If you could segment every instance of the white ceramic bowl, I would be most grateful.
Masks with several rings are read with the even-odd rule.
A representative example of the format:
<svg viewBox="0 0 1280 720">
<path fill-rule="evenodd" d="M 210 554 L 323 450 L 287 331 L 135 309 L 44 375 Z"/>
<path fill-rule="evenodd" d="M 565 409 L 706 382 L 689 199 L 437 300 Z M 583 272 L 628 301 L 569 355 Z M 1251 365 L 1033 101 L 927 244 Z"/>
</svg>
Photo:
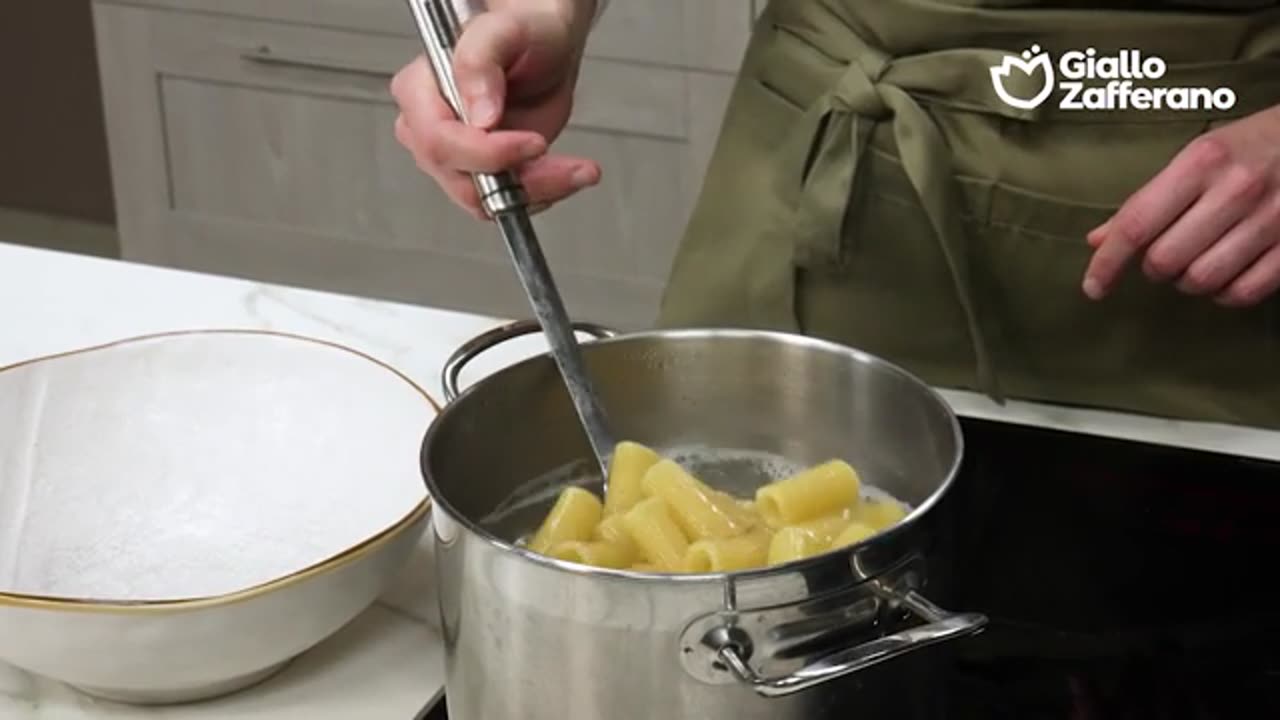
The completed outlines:
<svg viewBox="0 0 1280 720">
<path fill-rule="evenodd" d="M 233 692 L 260 681 L 345 625 L 376 600 L 401 570 L 425 529 L 429 504 L 417 464 L 420 439 L 438 410 L 427 394 L 389 366 L 355 351 L 321 341 L 270 332 L 217 330 L 155 335 L 30 361 L 0 371 L 0 659 L 102 697 L 133 703 L 185 702 Z"/>
</svg>

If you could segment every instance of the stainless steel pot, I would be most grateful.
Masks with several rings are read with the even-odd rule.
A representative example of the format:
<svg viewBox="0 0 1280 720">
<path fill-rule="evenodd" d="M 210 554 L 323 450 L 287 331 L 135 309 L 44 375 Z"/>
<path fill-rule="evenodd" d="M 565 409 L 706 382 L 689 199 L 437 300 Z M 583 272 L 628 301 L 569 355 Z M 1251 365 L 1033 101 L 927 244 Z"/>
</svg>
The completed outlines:
<svg viewBox="0 0 1280 720">
<path fill-rule="evenodd" d="M 444 369 L 449 404 L 428 430 L 422 447 L 422 469 L 434 503 L 438 587 L 446 647 L 448 712 L 456 720 L 646 720 L 654 718 L 761 720 L 848 717 L 848 709 L 831 708 L 828 693 L 874 665 L 982 629 L 985 616 L 949 613 L 925 599 L 931 511 L 957 476 L 963 452 L 959 422 L 942 399 L 919 380 L 891 364 L 853 349 L 807 337 L 759 331 L 713 330 L 660 331 L 617 336 L 597 326 L 577 325 L 600 339 L 582 344 L 583 355 L 617 435 L 664 449 L 696 443 L 715 448 L 750 448 L 809 464 L 840 456 L 858 468 L 864 479 L 914 506 L 901 525 L 852 548 L 773 568 L 729 574 L 670 576 L 581 568 L 531 554 L 510 541 L 539 522 L 550 501 L 494 528 L 481 520 L 531 480 L 592 456 L 551 358 L 542 354 L 500 370 L 459 394 L 457 376 L 467 361 L 500 342 L 538 329 L 526 321 L 491 331 L 458 350 Z M 736 492 L 748 491 L 762 479 L 724 476 L 718 486 Z"/>
</svg>

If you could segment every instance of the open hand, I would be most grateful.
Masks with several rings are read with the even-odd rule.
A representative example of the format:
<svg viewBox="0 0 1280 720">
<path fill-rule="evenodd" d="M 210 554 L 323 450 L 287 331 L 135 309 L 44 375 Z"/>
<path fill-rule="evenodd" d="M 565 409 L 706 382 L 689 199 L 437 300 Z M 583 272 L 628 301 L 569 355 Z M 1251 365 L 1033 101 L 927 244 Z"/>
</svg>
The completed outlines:
<svg viewBox="0 0 1280 720">
<path fill-rule="evenodd" d="M 1082 284 L 1086 295 L 1099 300 L 1114 287 L 1123 270 L 1139 256 L 1146 276 L 1155 282 L 1172 282 L 1181 292 L 1208 297 L 1225 306 L 1243 307 L 1257 304 L 1280 290 L 1280 105 L 1208 132 L 1187 145 L 1166 168 L 1128 199 L 1115 215 L 1088 235 L 1088 242 L 1096 249 Z"/>
</svg>

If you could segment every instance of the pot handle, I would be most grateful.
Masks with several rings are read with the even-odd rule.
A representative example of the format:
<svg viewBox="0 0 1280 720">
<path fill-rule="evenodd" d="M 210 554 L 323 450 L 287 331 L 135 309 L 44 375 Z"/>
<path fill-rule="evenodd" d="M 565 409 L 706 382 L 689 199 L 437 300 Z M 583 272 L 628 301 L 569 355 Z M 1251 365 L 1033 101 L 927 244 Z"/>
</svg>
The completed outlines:
<svg viewBox="0 0 1280 720">
<path fill-rule="evenodd" d="M 977 633 L 988 623 L 986 615 L 974 613 L 951 613 L 938 607 L 915 591 L 909 591 L 895 598 L 898 602 L 927 623 L 828 655 L 790 674 L 780 677 L 764 677 L 749 665 L 737 645 L 729 640 L 717 650 L 718 659 L 741 681 L 749 685 L 761 696 L 773 698 L 786 696 L 848 675 L 926 647 Z"/>
<path fill-rule="evenodd" d="M 448 358 L 442 369 L 442 382 L 446 402 L 451 402 L 461 394 L 458 384 L 461 371 L 468 364 L 489 349 L 513 339 L 542 331 L 541 325 L 536 320 L 519 320 L 489 330 L 473 338 L 462 345 Z M 573 322 L 572 326 L 574 330 L 587 334 L 597 339 L 605 339 L 618 335 L 617 331 L 596 324 L 584 322 Z"/>
</svg>

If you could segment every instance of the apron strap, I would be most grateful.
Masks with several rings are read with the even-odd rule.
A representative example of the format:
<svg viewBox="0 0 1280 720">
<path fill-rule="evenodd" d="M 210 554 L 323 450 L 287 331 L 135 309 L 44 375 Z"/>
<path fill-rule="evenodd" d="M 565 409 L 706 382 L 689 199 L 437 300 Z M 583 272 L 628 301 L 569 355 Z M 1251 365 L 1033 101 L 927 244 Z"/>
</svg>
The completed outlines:
<svg viewBox="0 0 1280 720">
<path fill-rule="evenodd" d="M 973 84 L 974 68 L 980 63 L 996 63 L 1004 54 L 994 51 L 945 51 L 895 60 L 864 44 L 834 87 L 812 104 L 782 149 L 786 162 L 795 163 L 783 176 L 781 193 L 793 212 L 788 230 L 796 239 L 796 260 L 802 264 L 840 264 L 845 215 L 849 204 L 859 163 L 867 149 L 873 128 L 880 122 L 891 122 L 904 169 L 919 197 L 949 271 L 956 297 L 965 319 L 981 389 L 999 403 L 1004 401 L 970 277 L 960 198 L 952 177 L 951 152 L 935 123 L 906 87 L 963 102 Z M 990 103 L 986 109 L 1013 119 L 1033 119 L 1037 112 Z"/>
</svg>

